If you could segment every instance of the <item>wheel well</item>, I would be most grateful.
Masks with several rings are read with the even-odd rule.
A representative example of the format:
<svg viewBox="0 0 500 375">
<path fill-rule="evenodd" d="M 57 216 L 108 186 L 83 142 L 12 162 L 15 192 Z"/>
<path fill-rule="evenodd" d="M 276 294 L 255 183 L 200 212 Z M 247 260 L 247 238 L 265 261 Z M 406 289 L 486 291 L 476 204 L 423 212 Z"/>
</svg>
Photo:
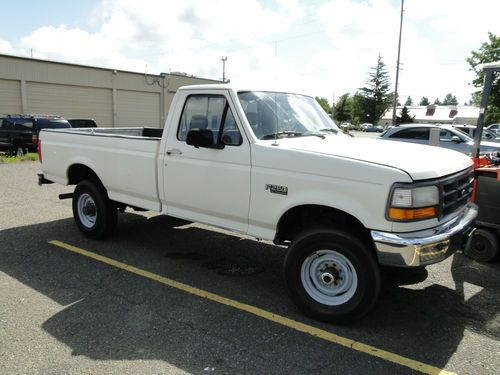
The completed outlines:
<svg viewBox="0 0 500 375">
<path fill-rule="evenodd" d="M 68 185 L 75 185 L 84 180 L 91 178 L 95 178 L 100 181 L 94 171 L 90 168 L 82 164 L 73 164 L 68 170 Z"/>
<path fill-rule="evenodd" d="M 367 243 L 371 243 L 371 237 L 369 232 L 360 221 L 353 216 L 343 211 L 331 207 L 319 205 L 301 205 L 288 210 L 279 220 L 276 234 L 274 242 L 278 244 L 283 244 L 287 242 L 291 242 L 297 235 L 307 229 L 320 226 L 341 229 L 353 233 Z"/>
</svg>

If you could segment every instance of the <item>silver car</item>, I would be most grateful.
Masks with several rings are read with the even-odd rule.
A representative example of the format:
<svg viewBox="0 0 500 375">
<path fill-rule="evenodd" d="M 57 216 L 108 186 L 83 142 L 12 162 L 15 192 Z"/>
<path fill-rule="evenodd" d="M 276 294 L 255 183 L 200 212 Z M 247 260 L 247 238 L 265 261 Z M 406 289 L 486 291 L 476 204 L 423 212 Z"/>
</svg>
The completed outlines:
<svg viewBox="0 0 500 375">
<path fill-rule="evenodd" d="M 483 141 L 500 142 L 500 134 L 498 134 L 486 128 L 483 128 L 482 134 L 482 138 L 481 138 Z M 454 124 L 450 126 L 452 126 L 456 129 L 457 129 L 467 134 L 469 137 L 474 138 L 474 137 L 476 133 L 476 129 L 477 127 L 473 125 L 464 125 Z"/>
<path fill-rule="evenodd" d="M 412 143 L 425 144 L 429 145 L 431 141 L 431 129 L 439 129 L 439 146 L 453 150 L 469 155 L 471 154 L 474 142 L 473 138 L 461 131 L 456 129 L 452 126 L 446 125 L 416 124 L 409 124 L 390 128 L 379 137 L 379 139 L 408 142 Z M 482 141 L 480 147 L 481 154 L 488 154 L 494 152 L 500 152 L 500 144 L 495 142 Z"/>
<path fill-rule="evenodd" d="M 498 123 L 494 123 L 496 124 L 492 124 L 487 127 L 487 129 L 492 131 L 499 135 L 500 135 L 500 124 Z"/>
</svg>

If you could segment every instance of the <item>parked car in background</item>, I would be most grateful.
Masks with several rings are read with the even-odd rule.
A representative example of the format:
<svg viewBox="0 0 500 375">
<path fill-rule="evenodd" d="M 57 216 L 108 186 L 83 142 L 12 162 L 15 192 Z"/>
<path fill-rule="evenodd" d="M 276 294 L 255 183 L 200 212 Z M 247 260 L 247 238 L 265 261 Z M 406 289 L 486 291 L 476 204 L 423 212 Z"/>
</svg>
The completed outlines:
<svg viewBox="0 0 500 375">
<path fill-rule="evenodd" d="M 473 138 L 450 125 L 413 124 L 409 124 L 396 127 L 391 127 L 379 137 L 379 139 L 424 144 L 430 144 L 431 133 L 431 129 L 439 129 L 439 147 L 447 148 L 453 150 L 469 155 L 471 154 L 474 142 Z M 480 145 L 480 153 L 485 154 L 500 151 L 500 143 L 486 141 L 482 141 Z"/>
<path fill-rule="evenodd" d="M 97 125 L 94 119 L 68 119 L 67 121 L 70 123 L 73 128 L 95 128 L 98 126 Z"/>
<path fill-rule="evenodd" d="M 59 116 L 47 115 L 18 115 L 13 114 L 0 116 L 0 151 L 5 151 L 13 153 L 17 155 L 22 155 L 28 152 L 37 152 L 38 136 L 41 129 L 50 128 L 50 129 L 65 128 L 71 128 L 70 122 Z"/>
<path fill-rule="evenodd" d="M 487 127 L 487 129 L 492 131 L 499 135 L 500 135 L 500 124 L 498 123 L 494 123 L 496 124 L 492 124 Z"/>
<path fill-rule="evenodd" d="M 361 130 L 364 132 L 383 132 L 383 127 L 379 125 L 376 126 L 370 123 L 363 123 L 365 124 L 361 124 Z"/>
<path fill-rule="evenodd" d="M 473 125 L 463 125 L 453 124 L 452 126 L 456 129 L 457 129 L 465 133 L 472 138 L 475 136 L 477 127 Z M 482 136 L 482 140 L 496 142 L 500 142 L 500 135 L 486 128 L 483 128 Z"/>
</svg>

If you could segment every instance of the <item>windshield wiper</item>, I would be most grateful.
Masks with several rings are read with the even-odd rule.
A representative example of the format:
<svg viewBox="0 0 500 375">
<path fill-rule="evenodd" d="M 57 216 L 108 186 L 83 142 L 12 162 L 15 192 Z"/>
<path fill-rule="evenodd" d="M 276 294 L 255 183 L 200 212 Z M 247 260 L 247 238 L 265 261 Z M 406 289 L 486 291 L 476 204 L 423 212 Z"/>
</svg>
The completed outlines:
<svg viewBox="0 0 500 375">
<path fill-rule="evenodd" d="M 324 132 L 330 132 L 336 134 L 338 133 L 338 130 L 331 128 L 322 128 L 324 129 L 320 129 L 319 131 Z"/>
<path fill-rule="evenodd" d="M 315 132 L 307 132 L 302 135 L 307 136 L 314 136 L 318 137 L 322 139 L 325 139 L 325 135 Z"/>
<path fill-rule="evenodd" d="M 300 132 L 292 131 L 279 131 L 281 132 L 272 133 L 264 135 L 260 138 L 263 139 L 261 140 L 278 138 L 281 136 L 295 137 L 304 135 Z"/>
</svg>

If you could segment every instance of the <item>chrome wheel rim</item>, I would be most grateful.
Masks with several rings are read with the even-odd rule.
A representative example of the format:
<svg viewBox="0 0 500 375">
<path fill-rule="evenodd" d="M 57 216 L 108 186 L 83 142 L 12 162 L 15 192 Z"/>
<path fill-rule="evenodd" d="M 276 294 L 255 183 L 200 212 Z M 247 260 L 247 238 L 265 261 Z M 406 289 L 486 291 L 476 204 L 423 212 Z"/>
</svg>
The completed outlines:
<svg viewBox="0 0 500 375">
<path fill-rule="evenodd" d="M 319 250 L 310 254 L 304 261 L 301 268 L 301 279 L 303 287 L 309 296 L 319 303 L 330 306 L 334 306 L 344 304 L 352 298 L 356 291 L 358 284 L 358 277 L 353 265 L 344 255 L 332 250 Z"/>
<path fill-rule="evenodd" d="M 95 202 L 93 198 L 89 194 L 85 193 L 79 196 L 77 204 L 78 212 L 79 217 L 82 224 L 87 228 L 91 228 L 95 225 L 97 217 L 97 212 Z"/>
</svg>

